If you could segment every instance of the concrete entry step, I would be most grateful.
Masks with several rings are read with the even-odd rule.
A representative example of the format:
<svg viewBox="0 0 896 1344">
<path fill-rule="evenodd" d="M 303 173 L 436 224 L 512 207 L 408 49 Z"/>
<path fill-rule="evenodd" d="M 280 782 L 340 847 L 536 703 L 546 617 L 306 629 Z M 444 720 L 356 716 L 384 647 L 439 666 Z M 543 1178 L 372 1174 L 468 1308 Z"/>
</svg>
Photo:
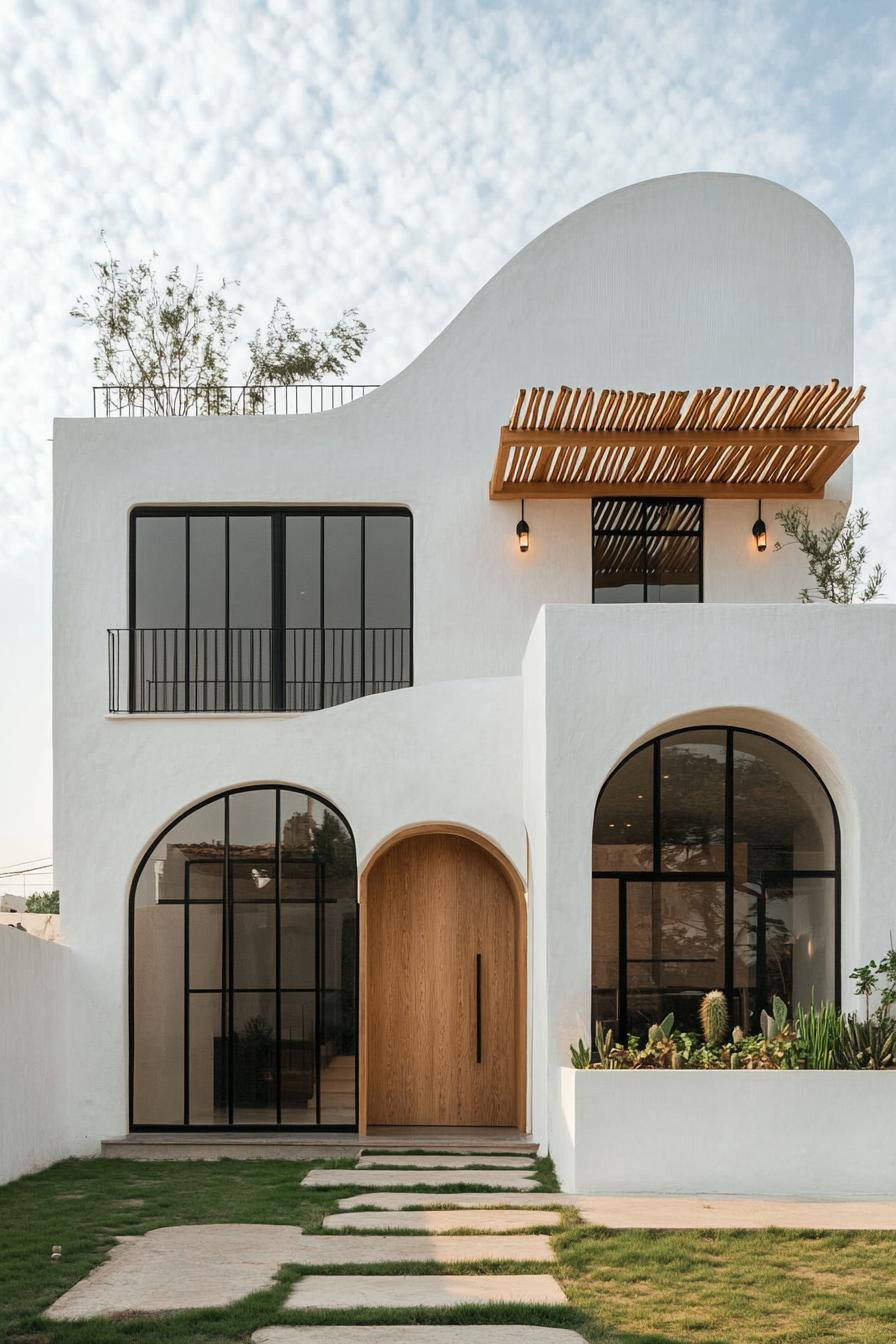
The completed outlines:
<svg viewBox="0 0 896 1344">
<path fill-rule="evenodd" d="M 219 1130 L 138 1132 L 103 1140 L 100 1151 L 103 1157 L 136 1160 L 216 1160 L 222 1157 L 241 1159 L 313 1160 L 401 1150 L 447 1153 L 495 1152 L 533 1156 L 538 1152 L 531 1136 L 512 1129 L 491 1129 L 427 1127 L 418 1129 L 406 1127 L 374 1129 L 362 1136 L 349 1132 L 292 1131 L 231 1131 L 223 1128 Z M 346 1126 L 353 1118 L 346 1116 Z"/>
<path fill-rule="evenodd" d="M 356 1169 L 316 1169 L 308 1172 L 301 1183 L 305 1187 L 320 1188 L 359 1187 L 384 1190 L 412 1186 L 448 1187 L 455 1186 L 482 1186 L 515 1191 L 538 1190 L 538 1184 L 525 1173 L 497 1170 L 446 1170 L 448 1171 Z"/>
<path fill-rule="evenodd" d="M 287 1309 L 309 1309 L 332 1310 L 359 1308 L 394 1309 L 455 1307 L 459 1305 L 532 1304 L 557 1306 L 568 1304 L 561 1286 L 549 1275 L 456 1275 L 434 1274 L 397 1276 L 375 1275 L 342 1275 L 308 1276 L 294 1283 L 285 1303 Z"/>
<path fill-rule="evenodd" d="M 252 1344 L 454 1344 L 454 1340 L 461 1344 L 585 1344 L 583 1337 L 576 1332 L 560 1328 L 532 1326 L 500 1325 L 495 1326 L 483 1325 L 461 1326 L 375 1325 L 371 1326 L 275 1326 L 255 1331 L 251 1337 Z"/>
<path fill-rule="evenodd" d="M 478 1233 L 518 1233 L 534 1227 L 555 1227 L 561 1224 L 560 1212 L 517 1209 L 475 1209 L 463 1210 L 424 1209 L 416 1211 L 349 1212 L 329 1215 L 324 1218 L 323 1225 L 326 1230 L 389 1231 L 416 1231 L 430 1233 L 448 1233 L 467 1230 Z"/>
<path fill-rule="evenodd" d="M 535 1163 L 533 1158 L 526 1156 L 486 1153 L 482 1154 L 428 1154 L 424 1155 L 380 1154 L 362 1154 L 358 1162 L 358 1169 L 373 1168 L 458 1169 L 477 1166 L 482 1167 L 517 1169 L 531 1169 Z"/>
</svg>

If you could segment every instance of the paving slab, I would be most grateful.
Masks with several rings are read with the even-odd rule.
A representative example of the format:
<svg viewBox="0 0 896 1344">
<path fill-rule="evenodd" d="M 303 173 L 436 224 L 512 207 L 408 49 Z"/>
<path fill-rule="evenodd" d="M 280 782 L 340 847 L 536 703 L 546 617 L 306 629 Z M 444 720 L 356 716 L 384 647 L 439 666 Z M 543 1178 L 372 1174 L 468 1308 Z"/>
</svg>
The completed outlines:
<svg viewBox="0 0 896 1344">
<path fill-rule="evenodd" d="M 491 1169 L 473 1171 L 455 1170 L 428 1171 L 423 1170 L 339 1169 L 313 1169 L 303 1178 L 302 1186 L 318 1188 L 360 1187 L 389 1190 L 398 1187 L 428 1186 L 433 1187 L 458 1186 L 483 1186 L 516 1191 L 538 1190 L 538 1183 L 526 1173 Z"/>
<path fill-rule="evenodd" d="M 495 1210 L 474 1208 L 450 1210 L 434 1209 L 411 1211 L 348 1212 L 328 1215 L 323 1221 L 324 1228 L 330 1230 L 385 1231 L 417 1231 L 435 1234 L 463 1231 L 513 1234 L 535 1227 L 556 1227 L 562 1222 L 559 1212 L 546 1210 L 502 1209 Z"/>
<path fill-rule="evenodd" d="M 454 1344 L 455 1340 L 462 1344 L 585 1344 L 583 1337 L 576 1332 L 560 1328 L 533 1326 L 499 1325 L 446 1326 L 394 1325 L 356 1326 L 274 1326 L 255 1331 L 251 1337 L 252 1344 Z"/>
<path fill-rule="evenodd" d="M 360 1157 L 357 1164 L 359 1169 L 374 1168 L 455 1169 L 479 1166 L 494 1169 L 531 1169 L 535 1166 L 532 1158 L 524 1156 L 486 1154 L 444 1155 L 364 1154 Z"/>
<path fill-rule="evenodd" d="M 673 1197 L 655 1196 L 575 1196 L 574 1201 L 584 1221 L 612 1228 L 689 1229 L 744 1229 L 774 1227 L 814 1230 L 896 1230 L 896 1200 L 829 1201 L 798 1199 L 692 1196 Z"/>
<path fill-rule="evenodd" d="M 520 1208 L 537 1209 L 556 1207 L 576 1207 L 582 1198 L 566 1194 L 537 1191 L 527 1194 L 512 1191 L 443 1193 L 429 1194 L 425 1192 L 409 1193 L 373 1190 L 369 1193 L 339 1198 L 338 1205 L 341 1210 L 351 1210 L 360 1208 L 382 1210 L 401 1210 L 434 1207 L 446 1209 Z"/>
<path fill-rule="evenodd" d="M 454 1275 L 434 1274 L 397 1276 L 375 1275 L 343 1275 L 307 1276 L 294 1283 L 285 1303 L 287 1309 L 319 1309 L 324 1310 L 360 1308 L 390 1309 L 455 1307 L 459 1305 L 520 1304 L 565 1305 L 567 1300 L 562 1288 L 550 1275 Z"/>
<path fill-rule="evenodd" d="M 508 1260 L 520 1262 L 533 1261 L 553 1262 L 556 1258 L 547 1235 L 534 1234 L 507 1237 L 499 1235 L 443 1236 L 336 1235 L 302 1236 L 297 1256 L 282 1258 L 284 1262 L 291 1258 L 306 1266 L 328 1266 L 430 1261 L 437 1263 L 451 1263 Z"/>
<path fill-rule="evenodd" d="M 282 1225 L 217 1224 L 159 1228 L 137 1237 L 120 1237 L 105 1261 L 53 1303 L 45 1314 L 52 1319 L 69 1320 L 127 1312 L 154 1312 L 200 1307 L 224 1307 L 271 1285 L 281 1265 L 302 1261 L 303 1234 L 299 1228 Z"/>
</svg>

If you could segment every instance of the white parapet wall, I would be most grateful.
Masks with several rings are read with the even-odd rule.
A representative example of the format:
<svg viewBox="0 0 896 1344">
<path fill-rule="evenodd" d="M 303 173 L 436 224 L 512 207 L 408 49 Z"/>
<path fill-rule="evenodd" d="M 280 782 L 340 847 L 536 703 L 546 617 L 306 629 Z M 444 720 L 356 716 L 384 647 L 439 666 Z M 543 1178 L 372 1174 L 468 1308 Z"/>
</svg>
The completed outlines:
<svg viewBox="0 0 896 1344">
<path fill-rule="evenodd" d="M 896 1197 L 896 1147 L 893 1142 L 892 1119 L 896 1095 L 896 1071 L 755 1071 L 577 1070 L 562 1067 L 557 1077 L 564 1125 L 552 1139 L 551 1151 L 563 1191 L 587 1194 L 692 1194 L 823 1198 Z"/>
<path fill-rule="evenodd" d="M 66 1031 L 69 954 L 67 947 L 10 927 L 0 927 L 0 1148 L 0 1184 L 67 1156 L 70 1150 L 66 1120 Z"/>
</svg>

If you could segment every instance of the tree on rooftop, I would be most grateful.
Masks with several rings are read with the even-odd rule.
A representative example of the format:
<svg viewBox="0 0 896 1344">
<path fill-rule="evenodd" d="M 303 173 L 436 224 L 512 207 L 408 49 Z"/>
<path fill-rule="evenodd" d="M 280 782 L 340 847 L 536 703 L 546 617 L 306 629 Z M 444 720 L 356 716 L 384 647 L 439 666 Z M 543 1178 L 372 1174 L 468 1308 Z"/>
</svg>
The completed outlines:
<svg viewBox="0 0 896 1344">
<path fill-rule="evenodd" d="M 198 266 L 188 280 L 177 266 L 160 275 L 156 255 L 128 267 L 110 253 L 93 264 L 95 287 L 91 296 L 79 296 L 69 314 L 83 325 L 93 328 L 95 341 L 94 369 L 100 384 L 120 389 L 124 396 L 160 414 L 186 414 L 198 404 L 207 413 L 230 412 L 230 399 L 215 392 L 233 382 L 229 363 L 244 305 L 231 300 L 233 284 L 222 279 L 217 287 L 207 287 Z M 298 327 L 282 298 L 277 299 L 267 327 L 248 341 L 248 370 L 238 385 L 292 384 L 341 376 L 363 351 L 370 330 L 354 309 L 346 309 L 329 331 Z M 250 391 L 248 409 L 255 409 Z"/>
<path fill-rule="evenodd" d="M 869 516 L 866 510 L 859 508 L 844 515 L 837 515 L 829 526 L 814 529 L 810 524 L 808 512 L 804 507 L 794 506 L 777 513 L 776 517 L 791 542 L 797 544 L 805 556 L 814 586 L 801 589 L 800 596 L 803 602 L 825 601 L 839 603 L 867 602 L 880 595 L 886 572 L 880 564 L 873 565 L 866 574 L 867 550 L 861 539 L 869 524 Z M 775 546 L 775 551 L 783 549 L 779 541 Z"/>
</svg>

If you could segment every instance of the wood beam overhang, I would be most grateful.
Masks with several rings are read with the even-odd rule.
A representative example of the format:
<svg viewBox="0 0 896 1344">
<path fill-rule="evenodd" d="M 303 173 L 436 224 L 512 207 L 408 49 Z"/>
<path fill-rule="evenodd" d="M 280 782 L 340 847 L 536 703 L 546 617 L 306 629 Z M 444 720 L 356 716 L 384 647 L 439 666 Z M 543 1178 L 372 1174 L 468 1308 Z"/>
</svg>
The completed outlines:
<svg viewBox="0 0 896 1344">
<path fill-rule="evenodd" d="M 686 496 L 708 498 L 820 498 L 827 481 L 860 441 L 858 428 L 849 422 L 866 389 L 841 388 L 834 379 L 830 384 L 803 388 L 710 389 L 693 392 L 627 393 L 561 388 L 557 396 L 539 387 L 520 391 L 509 423 L 500 430 L 498 451 L 490 483 L 490 498 L 579 498 L 600 495 Z"/>
</svg>

